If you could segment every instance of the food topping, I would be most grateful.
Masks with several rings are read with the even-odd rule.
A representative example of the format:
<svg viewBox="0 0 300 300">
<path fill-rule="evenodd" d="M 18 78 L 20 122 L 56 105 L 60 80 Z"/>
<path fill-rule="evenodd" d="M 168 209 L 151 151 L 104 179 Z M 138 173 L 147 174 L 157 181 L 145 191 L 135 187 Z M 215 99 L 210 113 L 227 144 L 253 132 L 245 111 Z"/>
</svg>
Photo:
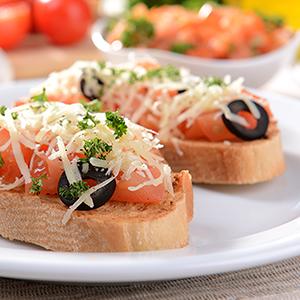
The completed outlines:
<svg viewBox="0 0 300 300">
<path fill-rule="evenodd" d="M 166 192 L 173 193 L 172 183 L 170 185 L 171 170 L 164 162 L 158 152 L 161 147 L 159 141 L 152 132 L 123 118 L 118 112 L 96 113 L 88 106 L 77 103 L 68 105 L 63 103 L 47 101 L 46 91 L 33 97 L 25 104 L 4 110 L 4 115 L 0 114 L 0 190 L 8 190 L 20 187 L 25 183 L 26 191 L 35 194 L 42 194 L 59 195 L 63 202 L 70 207 L 64 219 L 65 224 L 69 219 L 73 211 L 87 206 L 96 208 L 108 201 L 114 192 L 115 186 L 119 186 L 117 195 L 112 198 L 116 201 L 124 201 L 123 193 L 129 193 L 131 202 L 151 202 L 145 195 L 144 189 L 149 188 L 151 192 L 157 196 L 152 202 L 160 201 Z M 17 114 L 18 118 L 13 118 L 12 114 Z M 144 196 L 135 197 L 135 194 Z"/>
<path fill-rule="evenodd" d="M 236 141 L 237 137 L 224 124 L 221 117 L 224 113 L 227 119 L 242 126 L 247 126 L 247 121 L 243 115 L 234 113 L 229 110 L 228 104 L 235 99 L 241 99 L 247 106 L 255 118 L 259 119 L 260 113 L 256 106 L 252 103 L 253 95 L 249 94 L 242 85 L 243 81 L 241 78 L 232 81 L 229 76 L 223 78 L 213 77 L 202 78 L 192 75 L 186 70 L 167 65 L 162 67 L 154 59 L 142 59 L 129 62 L 125 64 L 114 65 L 108 62 L 79 62 L 63 72 L 64 78 L 61 73 L 55 73 L 44 83 L 32 92 L 37 93 L 45 86 L 50 86 L 51 97 L 59 99 L 66 94 L 65 90 L 70 90 L 70 98 L 73 94 L 80 94 L 80 82 L 74 78 L 80 78 L 80 73 L 89 72 L 94 74 L 95 78 L 100 78 L 104 83 L 98 101 L 101 101 L 101 110 L 106 111 L 114 111 L 118 110 L 121 115 L 125 115 L 133 121 L 160 133 L 161 140 L 166 140 L 171 136 L 179 138 L 197 140 L 202 139 L 215 142 L 227 140 Z M 115 130 L 115 137 L 119 138 L 126 129 L 123 124 L 118 121 L 117 113 L 106 113 L 108 127 Z M 78 125 L 81 129 L 90 128 L 96 125 L 91 115 L 88 111 Z M 267 101 L 256 97 L 255 101 L 263 106 L 271 116 Z"/>
<path fill-rule="evenodd" d="M 165 5 L 158 7 L 147 8 L 144 4 L 136 4 L 129 13 L 127 12 L 125 17 L 120 18 L 110 25 L 105 35 L 107 41 L 110 43 L 117 41 L 121 41 L 124 47 L 141 47 L 156 48 L 182 54 L 199 57 L 219 59 L 235 59 L 246 58 L 270 52 L 288 43 L 293 34 L 292 30 L 286 26 L 281 18 L 266 16 L 256 12 L 243 10 L 237 7 L 233 7 L 224 5 L 214 5 L 206 2 L 199 11 L 192 11 L 178 5 Z"/>
<path fill-rule="evenodd" d="M 252 105 L 242 100 L 238 99 L 231 102 L 227 105 L 229 113 L 225 112 L 222 116 L 223 121 L 226 127 L 235 135 L 243 140 L 253 140 L 265 137 L 268 128 L 269 122 L 269 118 L 267 113 L 265 109 L 259 104 L 254 101 L 251 101 Z M 238 116 L 242 120 L 237 120 Z M 235 118 L 230 117 L 234 116 Z"/>
<path fill-rule="evenodd" d="M 79 168 L 82 178 L 82 180 L 70 184 L 68 180 L 65 171 L 61 176 L 59 182 L 58 194 L 63 203 L 67 205 L 68 207 L 74 204 L 85 192 L 89 190 L 89 186 L 84 180 L 91 180 L 95 181 L 95 185 L 99 185 L 106 181 L 110 180 L 110 182 L 101 188 L 98 189 L 90 195 L 92 201 L 87 205 L 86 203 L 82 203 L 76 208 L 79 210 L 88 210 L 95 209 L 105 204 L 112 196 L 115 190 L 116 186 L 116 180 L 111 176 L 113 175 L 107 173 L 108 169 L 101 168 L 97 168 L 93 166 L 89 163 L 80 163 Z M 85 166 L 87 168 L 85 171 Z"/>
</svg>

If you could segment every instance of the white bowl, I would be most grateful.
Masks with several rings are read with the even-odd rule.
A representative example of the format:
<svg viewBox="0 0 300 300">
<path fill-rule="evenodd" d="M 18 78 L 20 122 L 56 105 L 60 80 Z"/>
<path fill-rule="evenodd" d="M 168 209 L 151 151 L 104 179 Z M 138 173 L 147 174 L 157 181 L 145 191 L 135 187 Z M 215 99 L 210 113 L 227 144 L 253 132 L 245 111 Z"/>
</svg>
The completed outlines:
<svg viewBox="0 0 300 300">
<path fill-rule="evenodd" d="M 296 32 L 289 42 L 280 48 L 269 53 L 245 59 L 210 59 L 193 57 L 186 55 L 169 52 L 164 50 L 146 48 L 123 48 L 121 43 L 117 41 L 111 44 L 105 40 L 104 35 L 106 24 L 106 20 L 99 20 L 92 26 L 92 41 L 97 48 L 102 51 L 104 58 L 115 63 L 124 62 L 132 52 L 137 57 L 151 56 L 155 58 L 162 64 L 171 64 L 187 68 L 193 73 L 202 76 L 216 76 L 223 77 L 229 73 L 233 79 L 244 76 L 246 85 L 252 87 L 258 87 L 262 85 L 272 78 L 275 73 L 283 66 L 290 64 L 294 60 L 296 49 L 300 42 L 300 32 Z"/>
</svg>

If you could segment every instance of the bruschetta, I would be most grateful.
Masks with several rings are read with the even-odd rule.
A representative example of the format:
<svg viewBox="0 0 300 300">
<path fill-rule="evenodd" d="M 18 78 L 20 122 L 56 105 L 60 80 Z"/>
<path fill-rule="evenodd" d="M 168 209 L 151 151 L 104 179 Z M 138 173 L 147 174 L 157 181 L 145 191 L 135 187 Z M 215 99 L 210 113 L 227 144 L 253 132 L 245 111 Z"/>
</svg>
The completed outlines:
<svg viewBox="0 0 300 300">
<path fill-rule="evenodd" d="M 173 173 L 158 151 L 162 146 L 155 134 L 139 125 L 133 123 L 114 112 L 99 113 L 79 103 L 69 104 L 48 101 L 47 94 L 43 92 L 31 98 L 26 104 L 10 108 L 0 105 L 0 235 L 7 239 L 27 242 L 55 251 L 94 252 L 139 251 L 178 248 L 186 246 L 188 242 L 189 223 L 193 213 L 193 195 L 190 174 L 186 171 Z"/>
<path fill-rule="evenodd" d="M 190 74 L 187 70 L 177 68 L 173 66 L 160 66 L 154 59 L 147 59 L 116 65 L 106 62 L 78 62 L 70 68 L 58 73 L 54 73 L 40 86 L 33 90 L 34 95 L 46 87 L 51 101 L 62 101 L 68 103 L 82 101 L 91 106 L 99 106 L 104 111 L 118 111 L 133 121 L 159 133 L 159 137 L 165 146 L 161 151 L 172 168 L 176 171 L 183 169 L 190 170 L 194 183 L 225 184 L 249 184 L 266 181 L 282 174 L 285 168 L 279 130 L 267 100 L 250 93 L 243 85 L 242 78 L 232 81 L 228 75 L 223 79 L 212 77 L 202 78 Z"/>
</svg>

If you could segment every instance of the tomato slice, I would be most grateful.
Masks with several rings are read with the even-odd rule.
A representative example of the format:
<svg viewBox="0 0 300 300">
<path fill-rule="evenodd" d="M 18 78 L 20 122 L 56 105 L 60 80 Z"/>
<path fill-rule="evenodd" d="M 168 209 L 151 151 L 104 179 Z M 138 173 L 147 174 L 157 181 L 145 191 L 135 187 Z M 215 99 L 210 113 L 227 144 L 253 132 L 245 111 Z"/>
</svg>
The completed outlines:
<svg viewBox="0 0 300 300">
<path fill-rule="evenodd" d="M 150 185 L 152 186 L 146 186 L 142 188 L 135 191 L 130 191 L 128 188 L 142 183 L 148 180 L 148 178 L 145 178 L 140 175 L 134 172 L 129 180 L 121 180 L 117 181 L 116 189 L 113 195 L 111 200 L 123 202 L 144 203 L 160 203 L 163 198 L 165 191 L 164 185 L 162 184 L 156 186 Z M 155 179 L 159 176 L 159 171 L 156 169 L 150 169 Z"/>
</svg>

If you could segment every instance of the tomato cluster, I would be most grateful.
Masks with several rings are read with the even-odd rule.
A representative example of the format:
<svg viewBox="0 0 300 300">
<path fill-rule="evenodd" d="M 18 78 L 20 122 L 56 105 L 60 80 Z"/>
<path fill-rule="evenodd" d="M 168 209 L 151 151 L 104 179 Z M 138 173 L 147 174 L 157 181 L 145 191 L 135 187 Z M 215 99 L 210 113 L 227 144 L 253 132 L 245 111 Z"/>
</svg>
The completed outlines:
<svg viewBox="0 0 300 300">
<path fill-rule="evenodd" d="M 86 35 L 92 20 L 91 13 L 88 5 L 85 0 L 4 0 L 0 2 L 0 48 L 7 50 L 15 47 L 22 42 L 22 41 L 30 31 L 35 31 L 40 32 L 46 35 L 52 43 L 60 45 L 66 45 L 78 42 Z"/>
</svg>

